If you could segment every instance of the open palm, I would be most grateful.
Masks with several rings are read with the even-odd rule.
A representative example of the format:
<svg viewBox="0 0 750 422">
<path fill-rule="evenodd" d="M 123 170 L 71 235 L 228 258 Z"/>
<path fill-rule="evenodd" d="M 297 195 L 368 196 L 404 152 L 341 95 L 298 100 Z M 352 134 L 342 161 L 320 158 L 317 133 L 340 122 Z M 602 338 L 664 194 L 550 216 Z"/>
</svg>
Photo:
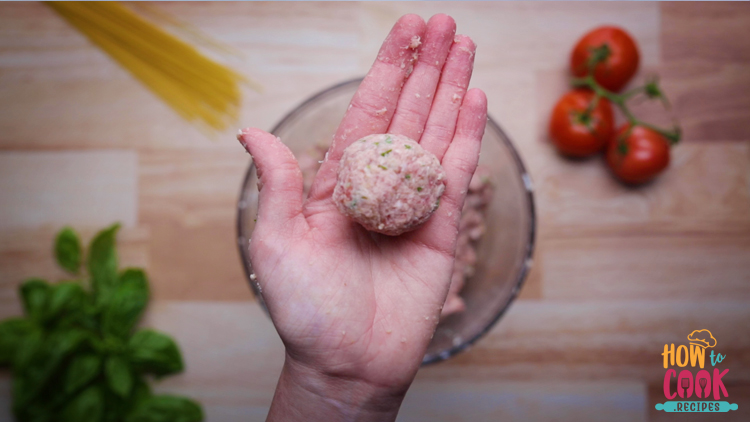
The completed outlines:
<svg viewBox="0 0 750 422">
<path fill-rule="evenodd" d="M 455 22 L 448 16 L 436 15 L 426 23 L 416 15 L 405 15 L 395 25 L 381 47 L 376 60 L 352 100 L 307 198 L 303 197 L 302 173 L 291 151 L 274 136 L 256 129 L 244 129 L 238 138 L 255 159 L 260 183 L 259 215 L 249 249 L 256 277 L 273 321 L 287 349 L 288 357 L 299 363 L 331 375 L 354 378 L 376 385 L 408 386 L 416 372 L 436 326 L 448 291 L 453 264 L 458 224 L 467 187 L 477 164 L 480 145 L 486 122 L 486 98 L 480 90 L 467 90 L 472 71 L 475 46 L 467 36 L 455 36 Z M 409 136 L 438 157 L 446 172 L 446 190 L 434 215 L 417 230 L 395 237 L 369 232 L 340 213 L 330 199 L 336 182 L 338 163 L 344 149 L 355 140 L 374 133 L 391 133 Z"/>
</svg>

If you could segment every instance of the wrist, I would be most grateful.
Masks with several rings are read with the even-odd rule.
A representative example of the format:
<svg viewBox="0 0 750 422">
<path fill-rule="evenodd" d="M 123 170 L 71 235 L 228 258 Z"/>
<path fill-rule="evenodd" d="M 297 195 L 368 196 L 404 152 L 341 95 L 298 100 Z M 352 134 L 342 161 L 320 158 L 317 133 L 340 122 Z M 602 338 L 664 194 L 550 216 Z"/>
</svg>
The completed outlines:
<svg viewBox="0 0 750 422">
<path fill-rule="evenodd" d="M 327 374 L 299 362 L 287 355 L 267 421 L 293 421 L 297 420 L 316 421 L 394 421 L 409 386 L 378 386 L 359 379 Z"/>
</svg>

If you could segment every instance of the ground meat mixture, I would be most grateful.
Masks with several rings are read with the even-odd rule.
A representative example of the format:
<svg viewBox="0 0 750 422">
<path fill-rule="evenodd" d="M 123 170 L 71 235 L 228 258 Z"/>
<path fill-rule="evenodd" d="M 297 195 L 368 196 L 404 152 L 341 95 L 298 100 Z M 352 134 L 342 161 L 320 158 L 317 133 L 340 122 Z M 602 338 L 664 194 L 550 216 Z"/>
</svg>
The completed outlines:
<svg viewBox="0 0 750 422">
<path fill-rule="evenodd" d="M 333 193 L 333 200 L 341 212 L 369 230 L 388 235 L 398 235 L 416 228 L 425 222 L 439 206 L 439 199 L 445 188 L 445 172 L 435 156 L 421 147 L 418 143 L 404 136 L 388 134 L 374 134 L 356 141 L 345 149 L 339 164 L 337 184 Z"/>
<path fill-rule="evenodd" d="M 448 295 L 442 310 L 442 317 L 465 310 L 465 305 L 459 294 L 467 279 L 473 276 L 477 259 L 477 247 L 478 243 L 486 231 L 485 221 L 486 217 L 485 213 L 493 194 L 493 186 L 490 181 L 488 168 L 480 166 L 475 172 L 470 183 L 462 212 L 459 228 L 454 267 Z"/>
</svg>

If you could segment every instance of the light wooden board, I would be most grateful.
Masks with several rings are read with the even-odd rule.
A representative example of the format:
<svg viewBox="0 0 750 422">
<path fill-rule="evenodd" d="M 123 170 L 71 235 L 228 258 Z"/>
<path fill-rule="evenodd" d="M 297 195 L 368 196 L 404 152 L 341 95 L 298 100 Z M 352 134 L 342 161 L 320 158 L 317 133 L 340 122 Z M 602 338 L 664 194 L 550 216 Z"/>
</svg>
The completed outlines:
<svg viewBox="0 0 750 422">
<path fill-rule="evenodd" d="M 133 151 L 106 150 L 102 151 L 72 151 L 38 152 L 9 151 L 0 153 L 0 211 L 0 230 L 18 228 L 34 228 L 47 225 L 107 225 L 118 221 L 127 226 L 134 226 L 136 221 L 138 192 L 137 187 L 137 154 Z"/>
<path fill-rule="evenodd" d="M 699 326 L 713 330 L 728 357 L 728 388 L 741 409 L 725 420 L 748 420 L 750 373 L 750 128 L 750 9 L 747 4 L 623 3 L 408 2 L 342 3 L 168 3 L 157 6 L 240 51 L 240 57 L 208 53 L 253 77 L 266 88 L 261 94 L 246 89 L 239 125 L 270 129 L 283 115 L 312 94 L 335 83 L 364 74 L 393 21 L 406 12 L 426 17 L 442 11 L 455 17 L 459 32 L 472 36 L 479 46 L 473 84 L 488 92 L 490 113 L 513 140 L 534 180 L 539 230 L 534 266 L 520 297 L 503 318 L 474 348 L 445 363 L 423 369 L 405 402 L 400 420 L 602 420 L 673 420 L 652 406 L 661 400 L 661 348 L 665 342 L 682 342 L 686 334 Z M 67 276 L 55 266 L 50 250 L 57 228 L 72 223 L 88 241 L 99 227 L 117 219 L 125 224 L 120 236 L 121 264 L 147 268 L 155 298 L 146 323 L 176 335 L 185 351 L 187 373 L 160 383 L 158 389 L 196 396 L 204 403 L 209 421 L 262 420 L 269 406 L 284 350 L 269 320 L 252 301 L 235 243 L 235 207 L 241 181 L 249 161 L 234 139 L 235 127 L 211 139 L 184 122 L 129 75 L 41 3 L 1 3 L 0 8 L 0 317 L 18 314 L 17 283 L 31 275 L 59 279 Z M 589 28 L 605 23 L 624 26 L 639 42 L 643 67 L 639 78 L 658 72 L 684 129 L 684 142 L 674 149 L 670 170 L 653 183 L 634 190 L 612 180 L 600 159 L 571 162 L 558 156 L 546 138 L 550 107 L 565 90 L 568 54 L 574 42 Z M 0 382 L 0 421 L 8 416 L 8 381 Z M 664 121 L 666 115 L 644 104 L 635 111 Z"/>
</svg>

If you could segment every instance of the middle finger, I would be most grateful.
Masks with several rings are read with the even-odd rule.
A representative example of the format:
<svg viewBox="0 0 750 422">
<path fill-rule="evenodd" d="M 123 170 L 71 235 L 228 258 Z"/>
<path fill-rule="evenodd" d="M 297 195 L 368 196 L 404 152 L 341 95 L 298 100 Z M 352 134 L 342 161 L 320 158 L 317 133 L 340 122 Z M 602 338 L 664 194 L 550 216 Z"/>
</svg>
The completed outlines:
<svg viewBox="0 0 750 422">
<path fill-rule="evenodd" d="M 439 14 L 432 17 L 427 24 L 424 40 L 421 47 L 418 60 L 410 77 L 404 86 L 392 121 L 387 133 L 401 134 L 418 141 L 424 130 L 444 63 L 452 45 L 456 30 L 455 22 L 450 16 Z"/>
<path fill-rule="evenodd" d="M 389 125 L 402 88 L 418 46 L 416 42 L 424 36 L 425 21 L 417 15 L 404 15 L 395 25 L 384 42 L 372 67 L 356 92 L 328 150 L 326 157 L 314 179 L 309 196 L 310 201 L 325 200 L 331 196 L 336 182 L 336 172 L 339 160 L 345 148 L 356 140 L 373 133 L 384 133 Z"/>
</svg>

